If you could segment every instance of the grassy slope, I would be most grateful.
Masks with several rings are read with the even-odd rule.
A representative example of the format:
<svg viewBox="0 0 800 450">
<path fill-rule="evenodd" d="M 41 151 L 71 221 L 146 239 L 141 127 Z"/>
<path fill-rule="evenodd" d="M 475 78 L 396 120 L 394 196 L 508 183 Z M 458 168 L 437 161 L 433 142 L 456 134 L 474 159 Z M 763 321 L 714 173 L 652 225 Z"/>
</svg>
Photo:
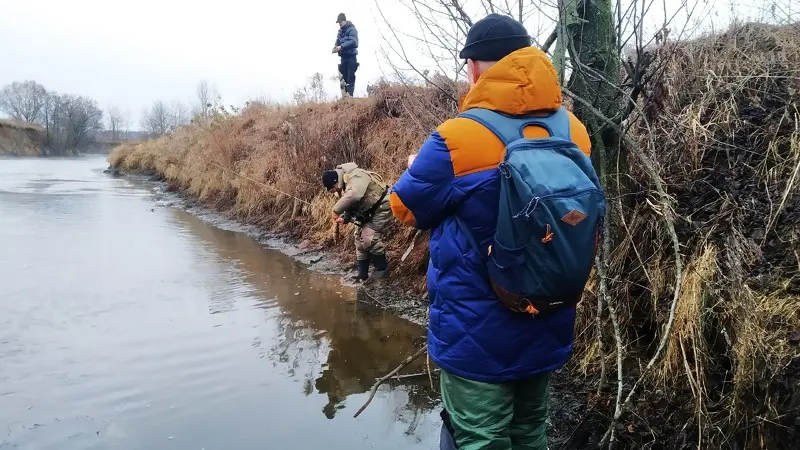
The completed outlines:
<svg viewBox="0 0 800 450">
<path fill-rule="evenodd" d="M 139 144 L 121 145 L 109 156 L 109 163 L 124 170 L 146 171 L 160 175 L 174 187 L 244 222 L 259 225 L 268 231 L 287 233 L 311 246 L 327 247 L 349 259 L 355 254 L 351 236 L 352 226 L 342 226 L 338 234 L 330 218 L 330 207 L 336 199 L 321 188 L 321 172 L 348 160 L 381 173 L 388 180 L 396 179 L 404 167 L 407 154 L 415 150 L 425 136 L 422 127 L 409 117 L 398 117 L 388 104 L 400 96 L 417 95 L 423 97 L 431 94 L 423 89 L 410 93 L 400 89 L 388 88 L 383 98 L 355 99 L 336 103 L 287 107 L 250 106 L 238 115 L 216 120 L 209 124 L 187 126 L 169 136 Z M 390 241 L 390 262 L 395 266 L 413 231 L 394 227 Z M 423 248 L 405 262 L 400 273 L 409 273 L 405 268 L 424 265 L 425 252 Z M 410 270 L 415 277 L 421 273 L 417 270 Z M 249 180 L 266 183 L 267 187 Z M 423 283 L 417 278 L 420 289 Z"/>
<path fill-rule="evenodd" d="M 750 26 L 699 41 L 671 44 L 657 51 L 656 57 L 665 63 L 663 82 L 650 86 L 644 115 L 631 123 L 632 134 L 643 150 L 658 156 L 658 170 L 675 202 L 684 275 L 665 354 L 646 378 L 633 406 L 638 416 L 627 415 L 618 437 L 624 446 L 637 447 L 655 438 L 665 448 L 681 448 L 683 442 L 703 442 L 705 446 L 725 448 L 735 442 L 755 448 L 787 448 L 800 402 L 800 334 L 800 178 L 800 120 L 796 106 L 800 100 L 800 40 L 797 29 Z M 188 127 L 161 139 L 117 148 L 108 161 L 124 170 L 154 172 L 180 190 L 218 210 L 269 231 L 287 232 L 308 246 L 325 246 L 353 261 L 353 246 L 349 227 L 337 234 L 328 214 L 334 199 L 320 188 L 321 170 L 352 160 L 393 180 L 403 171 L 407 154 L 416 150 L 430 130 L 451 113 L 433 89 L 379 86 L 368 99 L 354 99 L 327 104 L 280 107 L 250 106 L 239 115 Z M 647 175 L 631 160 L 630 190 L 617 205 L 624 211 L 614 222 L 624 231 L 610 258 L 609 283 L 620 331 L 626 393 L 663 336 L 672 303 L 675 272 L 672 250 Z M 616 392 L 616 345 L 608 310 L 603 311 L 598 322 L 594 280 L 581 307 L 573 372 L 595 383 L 604 365 L 610 381 L 599 397 L 586 396 L 595 409 L 584 416 L 571 448 L 582 448 L 597 440 L 613 411 Z M 421 239 L 405 263 L 398 262 L 414 232 L 397 226 L 390 235 L 390 260 L 398 286 L 422 292 L 427 247 Z M 264 183 L 267 188 L 237 176 L 234 172 Z M 607 187 L 614 199 L 620 198 L 615 187 Z"/>
</svg>

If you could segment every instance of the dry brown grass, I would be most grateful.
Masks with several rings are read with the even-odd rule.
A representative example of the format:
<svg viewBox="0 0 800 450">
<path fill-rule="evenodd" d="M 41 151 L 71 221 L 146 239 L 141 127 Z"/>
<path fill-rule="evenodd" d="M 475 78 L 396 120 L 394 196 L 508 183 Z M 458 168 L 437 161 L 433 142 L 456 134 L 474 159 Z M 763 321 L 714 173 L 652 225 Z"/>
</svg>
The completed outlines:
<svg viewBox="0 0 800 450">
<path fill-rule="evenodd" d="M 0 154 L 5 153 L 18 156 L 38 156 L 42 154 L 42 146 L 44 134 L 44 130 L 41 126 L 27 122 L 12 120 L 0 119 Z"/>
<path fill-rule="evenodd" d="M 674 380 L 676 375 L 682 373 L 689 381 L 694 398 L 701 398 L 705 396 L 704 370 L 709 351 L 703 336 L 704 316 L 714 298 L 709 298 L 709 288 L 717 269 L 717 250 L 712 245 L 702 250 L 700 256 L 693 258 L 690 265 L 687 269 L 677 306 L 674 331 L 670 337 L 659 375 L 665 387 Z"/>
<path fill-rule="evenodd" d="M 240 114 L 202 126 L 187 126 L 166 137 L 141 143 L 119 146 L 109 157 L 109 163 L 125 171 L 149 172 L 160 175 L 173 187 L 215 208 L 246 222 L 258 225 L 272 232 L 284 232 L 317 245 L 337 248 L 348 260 L 354 252 L 350 237 L 352 226 L 342 227 L 338 237 L 330 217 L 330 207 L 335 198 L 323 191 L 320 180 L 321 172 L 343 162 L 352 161 L 381 173 L 389 180 L 396 179 L 404 168 L 407 154 L 413 152 L 438 121 L 433 114 L 413 114 L 402 109 L 414 102 L 438 103 L 437 94 L 425 88 L 411 89 L 395 86 L 385 86 L 369 99 L 351 99 L 334 103 L 281 107 L 252 104 Z M 396 226 L 392 231 L 390 262 L 396 263 L 414 233 Z M 404 267 L 418 267 L 424 264 L 425 252 L 422 244 L 404 263 Z M 400 270 L 416 278 L 419 272 Z M 268 187 L 249 181 L 244 177 L 263 183 Z"/>
<path fill-rule="evenodd" d="M 40 131 L 44 131 L 44 128 L 38 124 L 22 121 L 7 119 L 0 119 L 0 127 L 13 128 L 29 130 Z"/>
<path fill-rule="evenodd" d="M 646 116 L 632 123 L 631 136 L 642 144 L 655 142 L 659 174 L 673 199 L 684 274 L 666 350 L 641 391 L 631 423 L 662 441 L 664 448 L 680 448 L 684 441 L 712 448 L 786 448 L 800 404 L 800 241 L 800 37 L 798 29 L 748 25 L 702 40 L 669 44 L 656 53 L 667 64 L 664 78 L 647 89 Z M 338 237 L 328 214 L 334 198 L 321 190 L 320 171 L 350 160 L 394 180 L 404 169 L 407 154 L 415 151 L 430 131 L 454 110 L 442 95 L 434 90 L 382 84 L 372 89 L 370 98 L 291 107 L 249 106 L 239 115 L 207 125 L 186 127 L 165 138 L 117 148 L 108 161 L 124 170 L 156 172 L 174 187 L 219 210 L 273 232 L 285 232 L 312 245 L 330 247 L 352 261 L 353 247 L 349 226 Z M 627 378 L 635 377 L 652 356 L 669 314 L 675 269 L 674 252 L 653 198 L 651 179 L 632 161 L 629 186 L 623 205 L 627 231 L 620 236 L 609 260 L 609 287 L 619 322 Z M 606 314 L 601 315 L 600 341 L 596 330 L 597 300 L 592 300 L 596 283 L 592 281 L 580 309 L 575 367 L 587 376 L 598 376 L 604 361 L 611 381 L 616 370 L 614 337 Z M 389 254 L 399 289 L 423 291 L 428 248 L 421 238 L 405 263 L 398 260 L 415 233 L 397 225 L 389 234 Z M 635 439 L 623 435 L 619 444 L 636 447 Z M 613 404 L 614 394 L 601 390 L 608 398 L 595 404 Z M 261 182 L 265 187 L 236 176 L 235 172 Z"/>
<path fill-rule="evenodd" d="M 669 44 L 655 53 L 667 64 L 662 82 L 648 87 L 648 101 L 642 104 L 646 113 L 632 124 L 632 134 L 643 148 L 654 148 L 658 160 L 658 171 L 673 199 L 685 271 L 665 354 L 650 377 L 642 396 L 646 400 L 667 405 L 669 410 L 685 410 L 683 415 L 637 411 L 641 415 L 636 428 L 648 428 L 661 417 L 676 420 L 667 429 L 682 429 L 680 438 L 714 448 L 740 445 L 739 448 L 787 448 L 800 404 L 800 29 L 753 24 L 737 27 L 720 36 Z M 627 376 L 635 376 L 650 357 L 669 317 L 675 267 L 668 236 L 646 171 L 631 160 L 630 192 L 626 194 L 623 213 L 628 229 L 610 257 L 612 295 L 618 305 L 623 331 Z M 597 354 L 594 342 L 578 343 L 584 359 Z M 595 313 L 592 301 L 583 306 L 593 314 L 583 319 L 583 328 Z"/>
</svg>

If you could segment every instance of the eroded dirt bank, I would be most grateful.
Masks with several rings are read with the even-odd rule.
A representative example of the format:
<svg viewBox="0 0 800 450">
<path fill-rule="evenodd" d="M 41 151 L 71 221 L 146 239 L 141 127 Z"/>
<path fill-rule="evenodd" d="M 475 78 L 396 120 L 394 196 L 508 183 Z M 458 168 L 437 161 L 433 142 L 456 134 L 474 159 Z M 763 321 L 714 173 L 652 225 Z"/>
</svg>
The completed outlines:
<svg viewBox="0 0 800 450">
<path fill-rule="evenodd" d="M 38 125 L 17 121 L 0 119 L 0 155 L 23 156 L 41 156 L 44 137 L 44 130 Z"/>
</svg>

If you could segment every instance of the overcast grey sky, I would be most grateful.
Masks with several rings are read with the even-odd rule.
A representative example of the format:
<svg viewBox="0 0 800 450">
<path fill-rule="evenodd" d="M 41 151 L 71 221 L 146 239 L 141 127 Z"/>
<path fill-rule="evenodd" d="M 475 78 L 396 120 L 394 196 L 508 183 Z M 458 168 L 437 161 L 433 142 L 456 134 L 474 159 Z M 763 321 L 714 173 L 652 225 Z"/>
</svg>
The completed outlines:
<svg viewBox="0 0 800 450">
<path fill-rule="evenodd" d="M 214 84 L 226 103 L 240 105 L 249 99 L 263 97 L 278 101 L 290 101 L 293 92 L 315 72 L 321 72 L 328 78 L 336 74 L 338 58 L 331 53 L 338 27 L 334 20 L 339 12 L 345 12 L 359 30 L 360 44 L 356 95 L 365 95 L 366 84 L 389 71 L 378 52 L 382 46 L 380 20 L 373 0 L 311 0 L 282 2 L 274 0 L 0 0 L 0 86 L 16 81 L 32 79 L 55 91 L 88 96 L 97 100 L 102 109 L 117 105 L 129 111 L 135 128 L 143 109 L 156 100 L 193 102 L 197 82 L 204 78 Z M 415 23 L 393 0 L 380 0 L 384 12 L 396 27 L 414 32 Z M 535 17 L 525 23 L 533 35 L 552 28 L 545 19 Z M 727 0 L 691 0 L 711 5 L 726 17 L 731 5 Z M 669 9 L 677 8 L 684 0 L 666 0 Z M 336 83 L 328 81 L 331 94 L 337 93 Z"/>
<path fill-rule="evenodd" d="M 247 99 L 262 96 L 276 100 L 290 100 L 292 92 L 317 70 L 329 77 L 337 72 L 338 57 L 331 54 L 338 26 L 335 22 L 338 12 L 345 12 L 359 30 L 361 66 L 358 71 L 357 90 L 365 93 L 366 81 L 381 76 L 376 51 L 380 43 L 372 9 L 373 0 L 319 0 L 291 1 L 221 0 L 209 1 L 187 0 L 0 0 L 0 85 L 32 78 L 50 90 L 93 97 L 104 110 L 113 103 L 131 111 L 134 121 L 138 120 L 142 109 L 156 100 L 188 102 L 194 98 L 195 84 L 204 78 L 215 84 L 226 103 L 241 104 Z"/>
</svg>

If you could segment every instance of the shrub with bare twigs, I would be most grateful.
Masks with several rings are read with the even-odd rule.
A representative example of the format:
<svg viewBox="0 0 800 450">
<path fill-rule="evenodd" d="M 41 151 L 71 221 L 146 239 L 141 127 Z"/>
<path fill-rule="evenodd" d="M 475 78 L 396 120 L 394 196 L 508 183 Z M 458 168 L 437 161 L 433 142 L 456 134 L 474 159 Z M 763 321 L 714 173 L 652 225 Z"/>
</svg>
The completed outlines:
<svg viewBox="0 0 800 450">
<path fill-rule="evenodd" d="M 631 174 L 617 201 L 624 234 L 609 256 L 608 288 L 619 324 L 626 394 L 637 376 L 642 391 L 633 397 L 623 395 L 637 415 L 617 425 L 620 438 L 632 446 L 655 430 L 682 430 L 677 440 L 704 443 L 714 448 L 769 443 L 764 448 L 787 448 L 800 403 L 800 237 L 800 28 L 747 24 L 720 35 L 687 42 L 670 43 L 656 50 L 654 57 L 664 59 L 665 75 L 654 85 L 649 85 L 643 104 L 646 116 L 636 118 L 629 131 L 637 146 L 652 155 L 658 173 L 673 204 L 674 225 L 680 247 L 683 272 L 678 297 L 674 297 L 675 266 L 671 238 L 664 226 L 663 213 L 646 169 L 630 158 Z M 596 340 L 582 347 L 583 369 L 600 371 Z M 594 302 L 584 302 L 581 328 L 591 335 L 597 313 Z M 643 370 L 663 340 L 664 354 L 648 370 Z M 604 347 L 611 348 L 615 332 L 603 332 Z M 605 353 L 608 368 L 616 365 L 613 351 Z M 603 317 L 603 325 L 613 329 L 612 318 Z M 652 408 L 653 404 L 668 405 L 666 409 Z"/>
</svg>

